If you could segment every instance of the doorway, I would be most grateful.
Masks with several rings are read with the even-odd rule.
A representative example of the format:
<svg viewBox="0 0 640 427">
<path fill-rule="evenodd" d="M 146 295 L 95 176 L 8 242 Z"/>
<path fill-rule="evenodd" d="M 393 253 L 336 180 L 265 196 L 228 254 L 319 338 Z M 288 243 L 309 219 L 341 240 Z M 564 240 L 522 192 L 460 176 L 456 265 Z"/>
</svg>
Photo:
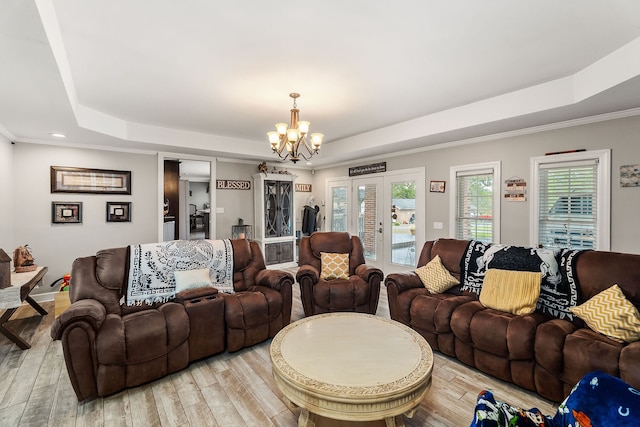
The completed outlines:
<svg viewBox="0 0 640 427">
<path fill-rule="evenodd" d="M 373 177 L 347 178 L 327 181 L 327 198 L 329 202 L 326 213 L 328 231 L 347 231 L 361 239 L 367 263 L 377 266 L 387 273 L 406 270 L 416 267 L 416 251 L 424 245 L 425 233 L 425 168 L 407 170 L 377 174 Z"/>
<path fill-rule="evenodd" d="M 216 159 L 210 157 L 186 155 L 178 155 L 171 153 L 158 153 L 158 199 L 159 203 L 158 234 L 158 241 L 164 241 L 176 239 L 196 239 L 200 238 L 215 239 L 216 233 L 215 208 L 216 196 L 215 187 L 211 187 L 211 182 L 215 182 Z M 165 161 L 174 161 L 179 164 L 179 171 L 175 184 L 176 188 L 178 209 L 177 221 L 175 234 L 167 233 L 165 218 Z M 192 234 L 191 225 L 195 226 Z"/>
</svg>

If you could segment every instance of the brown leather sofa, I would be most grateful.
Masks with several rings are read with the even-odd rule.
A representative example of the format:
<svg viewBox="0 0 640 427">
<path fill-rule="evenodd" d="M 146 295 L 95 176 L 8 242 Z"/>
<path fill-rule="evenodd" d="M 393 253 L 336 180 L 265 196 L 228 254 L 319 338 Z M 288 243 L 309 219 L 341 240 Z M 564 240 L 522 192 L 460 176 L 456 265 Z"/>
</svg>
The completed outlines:
<svg viewBox="0 0 640 427">
<path fill-rule="evenodd" d="M 640 388 L 640 342 L 619 343 L 589 328 L 578 318 L 572 321 L 558 319 L 538 312 L 518 316 L 484 307 L 473 293 L 462 291 L 460 284 L 441 294 L 431 294 L 414 272 L 390 274 L 385 278 L 391 318 L 412 327 L 428 340 L 432 348 L 491 375 L 537 393 L 550 400 L 560 402 L 586 373 L 598 370 L 619 377 L 636 388 Z M 636 307 L 640 307 L 640 255 L 595 251 L 586 251 L 575 260 L 575 278 L 579 289 L 578 305 L 617 283 L 625 295 Z M 454 276 L 460 280 L 461 263 L 468 241 L 449 239 L 442 239 L 425 243 L 418 261 L 419 268 L 439 254 L 445 268 Z"/>
<path fill-rule="evenodd" d="M 384 276 L 380 269 L 366 265 L 361 240 L 357 237 L 345 232 L 316 232 L 309 236 L 302 237 L 299 247 L 299 268 L 296 277 L 300 286 L 302 303 L 305 316 L 329 312 L 346 311 L 376 314 L 379 299 L 380 285 Z M 321 252 L 349 254 L 349 279 L 341 279 L 325 280 L 320 277 L 321 269 Z"/>
<path fill-rule="evenodd" d="M 128 307 L 120 304 L 120 299 L 126 288 L 128 273 L 128 248 L 100 250 L 95 256 L 76 259 L 72 265 L 70 292 L 71 306 L 54 321 L 51 330 L 52 339 L 61 339 L 65 361 L 72 385 L 79 401 L 107 395 L 157 379 L 184 368 L 192 361 L 227 350 L 232 351 L 269 339 L 290 322 L 293 276 L 285 271 L 266 270 L 262 254 L 257 243 L 244 240 L 232 240 L 234 265 L 233 277 L 235 294 L 219 294 L 215 288 L 192 289 L 179 293 L 175 300 L 161 304 Z"/>
</svg>

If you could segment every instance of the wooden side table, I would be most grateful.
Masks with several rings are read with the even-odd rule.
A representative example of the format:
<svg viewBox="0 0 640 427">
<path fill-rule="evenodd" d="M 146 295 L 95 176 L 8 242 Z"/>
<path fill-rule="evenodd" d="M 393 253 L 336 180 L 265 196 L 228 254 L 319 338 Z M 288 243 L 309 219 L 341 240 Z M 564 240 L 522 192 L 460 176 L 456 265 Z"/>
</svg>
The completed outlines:
<svg viewBox="0 0 640 427">
<path fill-rule="evenodd" d="M 35 309 L 39 314 L 43 316 L 49 313 L 34 300 L 29 295 L 35 286 L 41 281 L 49 268 L 40 266 L 34 272 L 16 273 L 12 273 L 11 277 L 12 285 L 20 288 L 20 302 L 25 301 Z M 14 307 L 7 308 L 0 318 L 0 332 L 8 338 L 22 349 L 29 349 L 31 346 L 13 331 L 6 327 L 6 324 L 20 306 L 19 304 Z"/>
</svg>

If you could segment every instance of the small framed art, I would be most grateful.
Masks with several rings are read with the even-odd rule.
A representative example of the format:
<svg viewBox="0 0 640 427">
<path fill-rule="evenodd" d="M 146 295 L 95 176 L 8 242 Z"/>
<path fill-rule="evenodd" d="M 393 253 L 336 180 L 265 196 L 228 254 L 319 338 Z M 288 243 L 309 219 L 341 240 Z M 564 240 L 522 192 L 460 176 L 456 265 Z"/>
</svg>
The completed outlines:
<svg viewBox="0 0 640 427">
<path fill-rule="evenodd" d="M 82 202 L 52 202 L 52 223 L 56 224 L 60 224 L 65 223 L 65 224 L 82 223 Z"/>
<path fill-rule="evenodd" d="M 106 222 L 131 222 L 131 202 L 106 202 Z"/>
<path fill-rule="evenodd" d="M 430 181 L 430 192 L 444 193 L 445 192 L 445 188 L 446 182 L 444 181 Z"/>
</svg>

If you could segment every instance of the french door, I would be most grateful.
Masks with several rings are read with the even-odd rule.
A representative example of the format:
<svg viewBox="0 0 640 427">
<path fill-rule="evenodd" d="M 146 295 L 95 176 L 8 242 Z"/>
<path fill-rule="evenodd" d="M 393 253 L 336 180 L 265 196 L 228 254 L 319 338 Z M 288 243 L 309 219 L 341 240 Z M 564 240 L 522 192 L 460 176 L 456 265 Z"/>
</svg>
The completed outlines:
<svg viewBox="0 0 640 427">
<path fill-rule="evenodd" d="M 363 243 L 365 258 L 368 264 L 377 266 L 387 273 L 415 268 L 416 262 L 416 255 L 423 246 L 425 235 L 425 189 L 424 168 L 392 173 L 378 174 L 374 177 L 368 177 L 333 180 L 327 182 L 327 197 L 329 204 L 326 211 L 327 219 L 325 231 L 347 231 L 359 237 Z"/>
</svg>

